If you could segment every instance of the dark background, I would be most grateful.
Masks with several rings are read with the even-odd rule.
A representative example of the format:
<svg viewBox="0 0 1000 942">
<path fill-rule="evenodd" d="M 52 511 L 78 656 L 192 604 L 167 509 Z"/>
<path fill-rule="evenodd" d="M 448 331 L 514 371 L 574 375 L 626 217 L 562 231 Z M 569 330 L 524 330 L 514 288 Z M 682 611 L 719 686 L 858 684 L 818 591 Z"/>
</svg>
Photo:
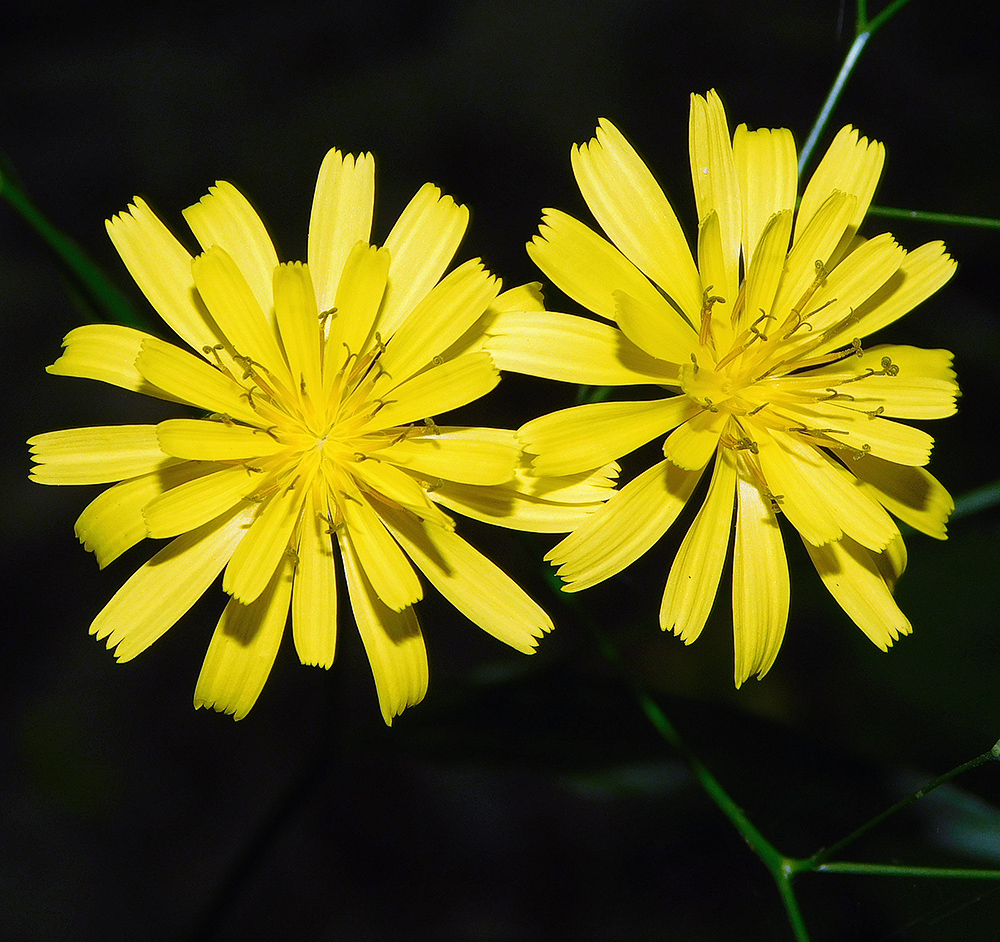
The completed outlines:
<svg viewBox="0 0 1000 942">
<path fill-rule="evenodd" d="M 726 581 L 705 636 L 689 649 L 657 629 L 656 612 L 669 561 L 689 517 L 626 573 L 565 606 L 544 581 L 540 557 L 553 541 L 464 525 L 461 530 L 516 576 L 552 612 L 559 628 L 530 659 L 501 647 L 433 597 L 420 606 L 433 675 L 428 699 L 385 730 L 356 630 L 343 618 L 337 662 L 329 673 L 298 666 L 289 638 L 258 704 L 245 722 L 191 709 L 193 685 L 224 596 L 216 589 L 149 651 L 123 667 L 86 634 L 91 618 L 151 550 L 140 547 L 102 573 L 73 537 L 72 523 L 96 490 L 29 485 L 25 439 L 36 432 L 79 425 L 158 421 L 170 408 L 99 384 L 45 375 L 66 332 L 89 317 L 70 298 L 57 266 L 28 227 L 0 203 L 0 371 L 4 381 L 3 500 L 2 805 L 0 809 L 0 936 L 23 940 L 324 939 L 791 939 L 772 881 L 645 720 L 614 672 L 596 653 L 587 622 L 601 623 L 701 756 L 783 853 L 804 856 L 837 839 L 924 781 L 987 749 L 1000 735 L 996 509 L 953 521 L 948 543 L 910 535 L 910 568 L 897 593 L 915 631 L 887 656 L 874 649 L 828 597 L 790 532 L 794 603 L 784 649 L 770 675 L 734 691 Z M 545 205 L 587 216 L 569 170 L 569 144 L 589 139 L 598 117 L 611 117 L 650 162 L 691 232 L 694 224 L 686 141 L 689 93 L 717 87 L 733 124 L 791 127 L 801 145 L 851 42 L 854 7 L 824 0 L 692 3 L 648 0 L 441 0 L 429 3 L 135 4 L 116 10 L 50 2 L 23 3 L 0 27 L 0 145 L 38 205 L 148 313 L 105 234 L 103 222 L 140 192 L 179 235 L 182 210 L 220 177 L 234 182 L 262 212 L 284 258 L 302 258 L 315 171 L 329 146 L 377 155 L 377 239 L 427 179 L 471 206 L 474 219 L 458 260 L 479 255 L 509 286 L 539 277 L 523 250 Z M 847 121 L 885 142 L 889 155 L 878 204 L 1000 217 L 997 15 L 992 4 L 914 0 L 870 44 L 820 147 Z M 870 218 L 866 235 L 891 229 L 906 247 L 943 237 L 961 266 L 950 286 L 879 338 L 953 349 L 964 393 L 959 416 L 929 426 L 939 442 L 930 468 L 957 496 L 996 478 L 1000 360 L 995 271 L 1000 232 Z M 807 874 L 798 885 L 813 940 L 995 939 L 1000 903 L 997 883 Z M 1000 768 L 986 766 L 897 817 L 847 852 L 848 859 L 941 866 L 1000 867 Z M 572 401 L 572 388 L 510 376 L 487 402 L 512 425 Z M 550 307 L 569 304 L 550 289 Z"/>
</svg>

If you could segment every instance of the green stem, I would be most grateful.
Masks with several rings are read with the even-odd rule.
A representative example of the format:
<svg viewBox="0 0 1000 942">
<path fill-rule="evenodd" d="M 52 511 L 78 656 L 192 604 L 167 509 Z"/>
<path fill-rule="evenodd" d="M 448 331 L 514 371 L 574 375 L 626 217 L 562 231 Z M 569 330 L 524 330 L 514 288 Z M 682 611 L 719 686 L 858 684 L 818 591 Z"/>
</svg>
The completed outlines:
<svg viewBox="0 0 1000 942">
<path fill-rule="evenodd" d="M 615 666 L 645 715 L 658 734 L 680 754 L 704 791 L 763 862 L 775 880 L 797 942 L 808 942 L 809 936 L 791 882 L 797 870 L 797 861 L 784 857 L 766 838 L 728 794 L 716 778 L 687 745 L 671 722 L 650 694 L 640 685 L 633 680 L 623 662 L 619 651 L 599 627 L 583 618 L 587 623 L 602 655 Z"/>
<path fill-rule="evenodd" d="M 798 167 L 800 176 L 808 164 L 814 150 L 840 98 L 846 84 L 868 42 L 880 28 L 910 0 L 895 0 L 873 19 L 869 20 L 867 16 L 867 0 L 858 0 L 855 30 L 855 37 L 846 55 L 841 67 L 807 138 L 800 155 Z"/>
<path fill-rule="evenodd" d="M 945 213 L 911 210 L 871 205 L 868 210 L 868 215 L 890 218 L 985 228 L 1000 229 L 1000 219 L 987 217 L 982 217 Z"/>
<path fill-rule="evenodd" d="M 967 516 L 997 506 L 1000 502 L 1000 481 L 996 481 L 981 486 L 958 497 L 955 502 L 955 509 L 949 519 L 953 520 Z"/>
<path fill-rule="evenodd" d="M 97 264 L 93 261 L 70 239 L 58 230 L 31 201 L 25 192 L 6 175 L 0 173 L 0 194 L 23 219 L 30 225 L 67 269 L 72 278 L 83 292 L 86 302 L 98 312 L 97 316 L 128 326 L 141 328 L 145 324 L 124 295 L 105 277 Z"/>
<path fill-rule="evenodd" d="M 1000 870 L 949 868 L 943 868 L 897 865 L 889 865 L 849 862 L 835 862 L 821 865 L 816 868 L 816 872 L 829 873 L 847 873 L 854 874 L 916 877 L 986 879 L 1000 880 Z"/>
<path fill-rule="evenodd" d="M 892 815 L 927 795 L 935 789 L 967 771 L 993 760 L 1000 758 L 1000 740 L 990 750 L 962 764 L 933 780 L 902 799 L 885 811 L 874 817 L 846 837 L 830 846 L 822 849 L 808 859 L 796 862 L 796 870 L 817 870 L 844 848 L 856 841 Z"/>
</svg>

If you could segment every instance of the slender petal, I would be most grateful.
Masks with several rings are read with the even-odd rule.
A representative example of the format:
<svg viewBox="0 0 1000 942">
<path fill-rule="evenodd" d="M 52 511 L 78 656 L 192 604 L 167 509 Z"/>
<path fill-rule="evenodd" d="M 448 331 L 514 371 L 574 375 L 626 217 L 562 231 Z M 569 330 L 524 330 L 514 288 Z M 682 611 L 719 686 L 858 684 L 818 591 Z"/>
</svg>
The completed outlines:
<svg viewBox="0 0 1000 942">
<path fill-rule="evenodd" d="M 730 449 L 722 449 L 719 455 L 706 499 L 679 548 L 669 574 L 660 608 L 660 625 L 663 630 L 671 630 L 688 645 L 700 635 L 711 611 L 730 543 L 736 483 L 736 463 Z"/>
<path fill-rule="evenodd" d="M 194 696 L 195 709 L 205 707 L 233 715 L 236 720 L 244 718 L 256 702 L 274 663 L 287 620 L 292 583 L 292 561 L 287 557 L 275 572 L 267 588 L 250 604 L 243 604 L 234 597 L 229 600 L 212 637 L 197 683 Z"/>
<path fill-rule="evenodd" d="M 30 472 L 31 479 L 41 484 L 99 484 L 113 482 L 165 469 L 176 462 L 160 448 L 156 426 L 132 425 L 70 429 L 39 434 L 28 440 L 35 465 Z"/>
<path fill-rule="evenodd" d="M 273 272 L 278 262 L 276 251 L 263 223 L 247 199 L 230 183 L 220 180 L 200 201 L 184 210 L 183 215 L 204 251 L 218 245 L 232 258 L 252 292 L 266 318 L 270 317 L 272 309 L 271 281 Z"/>
<path fill-rule="evenodd" d="M 770 219 L 775 214 L 790 213 L 794 210 L 797 190 L 797 171 L 795 146 L 791 132 L 786 129 L 760 129 L 750 132 L 745 125 L 739 125 L 734 133 L 733 144 L 734 163 L 743 205 L 743 227 L 742 238 L 745 266 L 749 270 L 757 246 Z M 747 305 L 752 312 L 757 308 Z"/>
<path fill-rule="evenodd" d="M 755 483 L 740 474 L 737 479 L 737 517 L 733 563 L 733 594 L 735 658 L 735 682 L 738 687 L 753 674 L 763 677 L 771 667 L 780 648 L 788 618 L 790 588 L 786 558 L 778 523 L 768 501 Z"/>
<path fill-rule="evenodd" d="M 427 689 L 428 673 L 426 650 L 418 622 L 412 606 L 396 611 L 386 606 L 376 593 L 367 576 L 368 570 L 360 561 L 349 538 L 340 530 L 339 535 L 346 580 L 353 611 L 372 670 L 384 721 L 388 724 L 407 707 L 422 701 Z"/>
<path fill-rule="evenodd" d="M 337 596 L 336 561 L 331 540 L 331 528 L 327 518 L 326 500 L 322 490 L 317 485 L 307 493 L 296 554 L 291 608 L 294 644 L 300 660 L 303 664 L 329 668 L 333 663 L 337 640 Z"/>
<path fill-rule="evenodd" d="M 546 559 L 558 567 L 558 574 L 567 582 L 564 591 L 578 591 L 596 584 L 627 567 L 655 544 L 680 513 L 701 475 L 701 470 L 686 471 L 665 460 L 638 476 L 546 555 Z"/>
<path fill-rule="evenodd" d="M 875 555 L 849 538 L 820 547 L 805 544 L 820 577 L 832 595 L 852 620 L 880 649 L 885 650 L 900 636 L 911 633 L 910 623 L 897 606 L 878 564 Z"/>
<path fill-rule="evenodd" d="M 390 257 L 389 282 L 379 322 L 383 340 L 387 340 L 399 325 L 439 280 L 454 256 L 467 228 L 469 217 L 468 210 L 431 184 L 424 184 L 397 220 L 385 242 Z"/>
<path fill-rule="evenodd" d="M 600 466 L 632 451 L 655 437 L 668 431 L 701 411 L 698 405 L 685 397 L 677 396 L 670 399 L 634 402 L 599 402 L 569 408 L 531 421 L 521 428 L 518 434 L 527 452 L 533 456 L 533 467 L 538 474 L 551 475 L 569 474 Z"/>
<path fill-rule="evenodd" d="M 45 370 L 51 374 L 94 379 L 149 396 L 175 401 L 188 401 L 169 393 L 150 382 L 139 370 L 136 362 L 144 341 L 154 339 L 148 334 L 122 325 L 94 324 L 76 328 L 67 334 L 63 341 L 64 353 Z"/>
<path fill-rule="evenodd" d="M 423 525 L 411 517 L 398 514 L 387 514 L 386 520 L 392 532 L 408 555 L 443 596 L 478 626 L 503 642 L 526 654 L 533 653 L 541 636 L 553 629 L 551 619 L 508 576 L 454 532 L 437 527 Z"/>
<path fill-rule="evenodd" d="M 669 296 L 681 311 L 696 311 L 701 302 L 701 286 L 699 276 L 678 220 L 663 192 L 646 166 L 626 139 L 610 121 L 601 119 L 594 139 L 572 151 L 573 169 L 582 194 L 594 216 L 622 253 Z"/>
<path fill-rule="evenodd" d="M 359 241 L 365 243 L 370 241 L 374 202 L 374 160 L 370 153 L 355 157 L 332 149 L 325 157 L 319 172 L 310 218 L 308 241 L 308 263 L 314 277 L 318 310 L 327 311 L 334 307 L 340 278 L 349 255 Z"/>
<path fill-rule="evenodd" d="M 114 648 L 118 661 L 128 661 L 143 651 L 176 622 L 213 583 L 246 533 L 253 511 L 243 509 L 235 511 L 224 520 L 212 522 L 179 537 L 158 552 L 127 581 L 96 617 L 89 630 L 99 640 L 107 639 L 107 648 Z"/>
</svg>

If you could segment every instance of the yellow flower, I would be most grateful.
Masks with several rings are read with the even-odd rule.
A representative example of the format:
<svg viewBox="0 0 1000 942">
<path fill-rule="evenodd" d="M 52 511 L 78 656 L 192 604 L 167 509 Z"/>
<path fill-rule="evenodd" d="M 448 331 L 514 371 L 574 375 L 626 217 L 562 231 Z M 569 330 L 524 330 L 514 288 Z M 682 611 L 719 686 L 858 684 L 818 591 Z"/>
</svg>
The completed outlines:
<svg viewBox="0 0 1000 942">
<path fill-rule="evenodd" d="M 370 154 L 355 159 L 333 150 L 321 166 L 309 228 L 308 263 L 281 263 L 258 215 L 233 185 L 220 183 L 184 214 L 203 251 L 193 258 L 141 200 L 108 223 L 109 234 L 133 277 L 159 314 L 195 353 L 130 328 L 97 324 L 72 330 L 51 373 L 95 379 L 209 411 L 208 417 L 172 419 L 153 425 L 88 428 L 47 433 L 32 438 L 34 480 L 48 484 L 118 484 L 99 495 L 77 520 L 77 535 L 103 567 L 145 537 L 174 538 L 124 584 L 89 628 L 125 662 L 144 650 L 185 613 L 224 569 L 223 588 L 231 596 L 212 638 L 196 688 L 195 704 L 244 717 L 257 699 L 275 658 L 290 609 L 295 648 L 303 663 L 328 667 L 334 658 L 337 614 L 335 545 L 339 550 L 351 607 L 370 661 L 385 722 L 422 698 L 427 686 L 427 654 L 413 607 L 423 593 L 414 566 L 458 609 L 487 632 L 526 654 L 552 626 L 548 617 L 510 578 L 458 536 L 440 505 L 508 527 L 566 533 L 610 495 L 609 473 L 538 478 L 523 467 L 513 430 L 438 425 L 432 417 L 480 398 L 500 379 L 474 324 L 505 307 L 541 308 L 536 286 L 507 291 L 474 259 L 444 276 L 468 223 L 468 211 L 428 183 L 415 195 L 380 248 L 369 244 L 374 200 L 374 162 Z"/>
<path fill-rule="evenodd" d="M 798 212 L 796 154 L 790 131 L 737 129 L 731 141 L 721 99 L 713 92 L 691 98 L 690 155 L 699 223 L 696 265 L 673 211 L 650 172 L 615 126 L 602 119 L 594 139 L 571 153 L 575 175 L 587 204 L 612 242 L 565 213 L 549 209 L 528 253 L 567 295 L 618 327 L 562 313 L 511 313 L 497 317 L 489 345 L 500 368 L 599 386 L 654 384 L 672 391 L 643 401 L 596 402 L 537 418 L 518 432 L 538 474 L 569 474 L 621 457 L 662 434 L 664 459 L 638 476 L 548 554 L 572 592 L 613 576 L 651 548 L 676 518 L 714 456 L 706 497 L 672 564 L 660 611 L 660 624 L 690 643 L 700 634 L 713 604 L 735 521 L 732 592 L 736 684 L 770 669 L 781 643 L 788 616 L 789 578 L 778 514 L 798 530 L 824 584 L 851 618 L 883 650 L 911 627 L 891 596 L 905 563 L 905 547 L 887 510 L 917 529 L 943 539 L 952 501 L 945 489 L 921 467 L 928 462 L 933 438 L 893 419 L 934 419 L 953 414 L 958 393 L 949 352 L 893 344 L 869 347 L 861 341 L 921 303 L 948 280 L 956 266 L 937 241 L 907 253 L 887 234 L 866 240 L 857 235 L 883 166 L 884 149 L 847 126 L 839 133 L 803 193 Z"/>
</svg>

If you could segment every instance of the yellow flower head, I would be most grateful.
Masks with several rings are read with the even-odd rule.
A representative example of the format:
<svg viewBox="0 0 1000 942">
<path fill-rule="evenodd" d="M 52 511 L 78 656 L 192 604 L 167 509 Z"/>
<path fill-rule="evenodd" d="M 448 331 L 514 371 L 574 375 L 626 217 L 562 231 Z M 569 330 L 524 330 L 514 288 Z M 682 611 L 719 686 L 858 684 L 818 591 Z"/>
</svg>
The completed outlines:
<svg viewBox="0 0 1000 942">
<path fill-rule="evenodd" d="M 655 384 L 672 392 L 649 400 L 591 403 L 532 420 L 518 432 L 538 474 L 567 474 L 602 465 L 664 434 L 663 461 L 643 472 L 548 554 L 572 592 L 611 577 L 647 551 L 674 521 L 714 456 L 707 494 L 670 570 L 660 612 L 660 624 L 691 643 L 701 631 L 712 608 L 735 521 L 733 584 L 736 683 L 768 671 L 779 649 L 788 616 L 789 580 L 778 514 L 798 530 L 821 578 L 843 609 L 883 650 L 911 627 L 891 596 L 905 563 L 905 548 L 888 510 L 910 525 L 941 539 L 953 501 L 925 470 L 933 438 L 894 419 L 934 419 L 953 414 L 958 393 L 949 351 L 863 343 L 869 335 L 905 314 L 944 284 L 956 268 L 938 241 L 907 253 L 887 234 L 866 240 L 857 234 L 883 167 L 884 149 L 847 126 L 839 133 L 803 193 L 798 212 L 796 152 L 788 130 L 729 131 L 721 100 L 711 92 L 691 98 L 690 157 L 699 221 L 696 264 L 666 197 L 641 159 L 610 121 L 601 120 L 595 139 L 572 151 L 574 173 L 589 207 L 611 241 L 558 210 L 548 210 L 528 253 L 557 286 L 583 306 L 617 324 L 617 328 L 567 314 L 509 313 L 496 319 L 489 344 L 499 367 L 563 380 L 602 385 Z"/>
<path fill-rule="evenodd" d="M 203 410 L 201 418 L 174 418 L 155 425 L 84 428 L 33 437 L 34 481 L 50 484 L 120 483 L 99 495 L 80 516 L 75 530 L 103 567 L 146 536 L 173 540 L 131 577 L 96 618 L 89 630 L 128 661 L 175 624 L 223 571 L 223 589 L 231 596 L 212 639 L 196 688 L 194 703 L 243 717 L 253 706 L 271 669 L 290 610 L 295 646 L 302 663 L 329 666 L 334 658 L 337 612 L 335 545 L 339 550 L 350 603 L 370 661 L 385 722 L 422 698 L 427 686 L 427 654 L 413 607 L 423 592 L 414 566 L 475 624 L 526 654 L 552 623 L 522 589 L 454 532 L 454 522 L 439 505 L 505 526 L 558 532 L 572 529 L 611 492 L 607 474 L 538 478 L 523 468 L 513 430 L 440 426 L 433 417 L 485 395 L 500 379 L 476 325 L 508 307 L 540 309 L 537 290 L 527 286 L 498 295 L 500 284 L 475 259 L 443 276 L 464 233 L 469 213 L 429 183 L 415 195 L 380 249 L 370 244 L 374 194 L 374 160 L 330 151 L 321 167 L 309 227 L 308 263 L 280 264 L 259 216 L 233 185 L 220 183 L 184 214 L 203 251 L 193 258 L 141 200 L 108 223 L 110 235 L 130 272 L 156 310 L 195 353 L 128 327 L 84 326 L 69 333 L 52 373 L 96 379 Z"/>
</svg>

